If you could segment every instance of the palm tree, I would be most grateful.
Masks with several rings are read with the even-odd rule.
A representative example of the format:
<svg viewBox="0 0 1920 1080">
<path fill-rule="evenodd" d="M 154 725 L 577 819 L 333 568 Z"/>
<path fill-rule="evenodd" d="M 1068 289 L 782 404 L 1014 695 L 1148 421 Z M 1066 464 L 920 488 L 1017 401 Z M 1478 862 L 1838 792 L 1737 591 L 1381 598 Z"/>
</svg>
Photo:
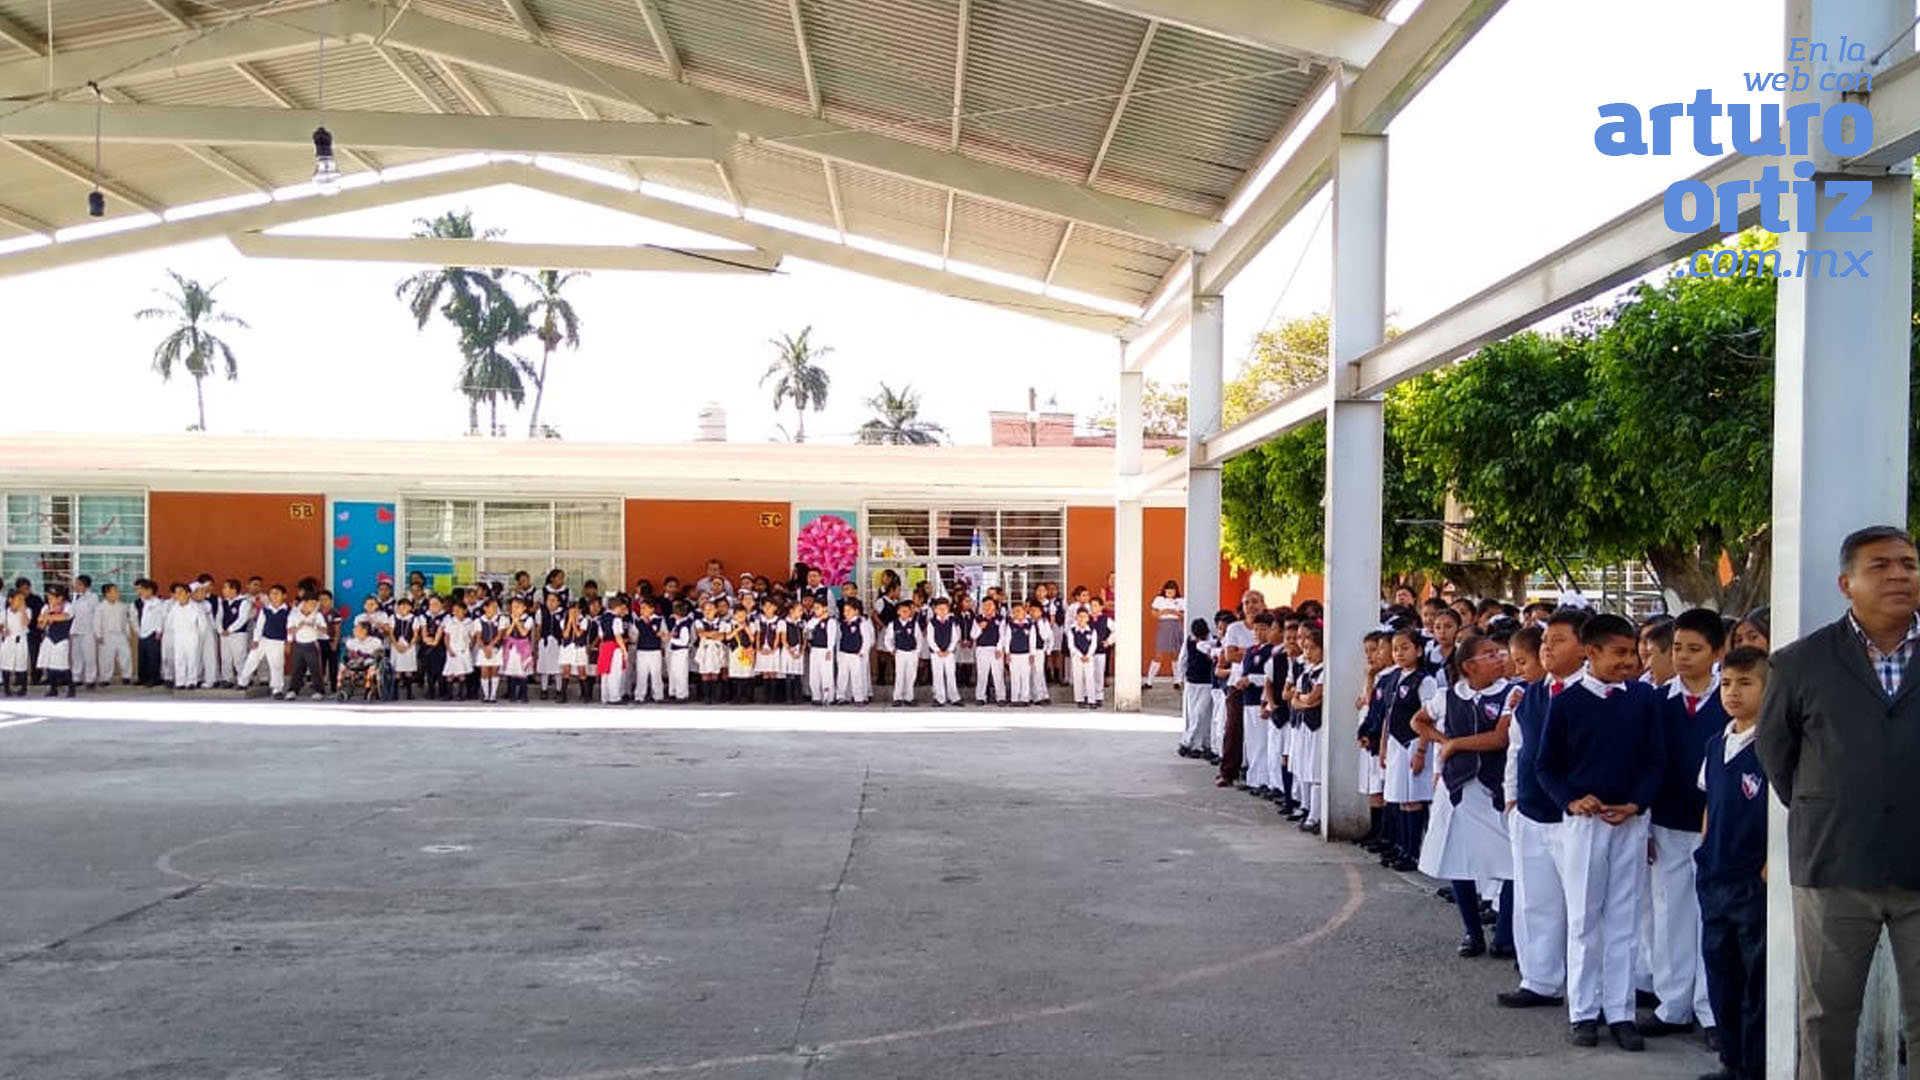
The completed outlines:
<svg viewBox="0 0 1920 1080">
<path fill-rule="evenodd" d="M 227 380 L 237 380 L 237 361 L 229 345 L 210 331 L 209 326 L 224 325 L 248 329 L 248 323 L 236 316 L 219 310 L 213 291 L 222 283 L 204 285 L 169 269 L 176 291 L 171 293 L 158 290 L 169 302 L 169 306 L 147 308 L 136 313 L 136 319 L 172 319 L 173 327 L 156 348 L 153 355 L 153 368 L 168 382 L 177 364 L 195 380 L 198 431 L 206 431 L 203 381 L 214 369 L 216 361 L 223 362 Z"/>
<path fill-rule="evenodd" d="M 521 375 L 533 375 L 532 364 L 508 348 L 531 332 L 525 309 L 508 297 L 497 301 L 487 301 L 461 312 L 458 322 L 462 357 L 461 388 L 469 403 L 470 431 L 478 432 L 478 404 L 485 399 L 489 409 L 491 434 L 497 436 L 505 433 L 498 422 L 498 399 L 505 395 L 516 409 L 524 403 L 525 393 Z"/>
<path fill-rule="evenodd" d="M 460 388 L 468 397 L 470 434 L 478 434 L 478 402 L 500 391 L 485 389 L 501 380 L 477 377 L 472 355 L 476 344 L 485 345 L 489 335 L 482 326 L 491 319 L 497 323 L 505 317 L 495 309 L 516 306 L 502 283 L 505 272 L 501 267 L 483 270 L 462 266 L 447 266 L 418 272 L 399 282 L 394 293 L 408 308 L 422 331 L 436 312 L 449 322 L 459 335 L 462 364 Z M 501 230 L 489 229 L 476 233 L 469 210 L 416 219 L 413 237 L 447 239 L 493 239 L 503 234 Z"/>
<path fill-rule="evenodd" d="M 580 321 L 573 305 L 560 293 L 569 281 L 586 275 L 582 272 L 561 273 L 554 270 L 542 270 L 528 280 L 535 290 L 533 297 L 523 308 L 524 315 L 543 347 L 538 373 L 533 379 L 536 390 L 528 431 L 529 437 L 535 437 L 540 431 L 539 420 L 550 356 L 562 343 L 570 348 L 578 348 Z"/>
<path fill-rule="evenodd" d="M 810 342 L 811 326 L 802 330 L 797 338 L 784 334 L 778 339 L 769 340 L 780 354 L 761 377 L 760 385 L 764 387 L 769 379 L 776 379 L 773 389 L 773 403 L 777 412 L 787 401 L 795 407 L 799 424 L 792 440 L 797 443 L 805 441 L 804 416 L 809 407 L 816 412 L 823 410 L 828 394 L 830 375 L 816 363 L 832 351 L 830 346 L 814 347 Z"/>
<path fill-rule="evenodd" d="M 909 385 L 896 392 L 882 382 L 879 394 L 869 398 L 866 403 L 877 414 L 862 425 L 858 434 L 858 442 L 862 444 L 926 446 L 940 443 L 946 434 L 942 425 L 918 419 L 920 396 Z"/>
</svg>

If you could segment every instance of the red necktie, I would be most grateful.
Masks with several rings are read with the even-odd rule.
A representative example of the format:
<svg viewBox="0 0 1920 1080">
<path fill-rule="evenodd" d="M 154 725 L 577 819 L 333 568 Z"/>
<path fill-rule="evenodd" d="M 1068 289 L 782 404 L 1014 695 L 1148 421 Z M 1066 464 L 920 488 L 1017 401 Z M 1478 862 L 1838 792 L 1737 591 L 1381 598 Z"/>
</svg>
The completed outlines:
<svg viewBox="0 0 1920 1080">
<path fill-rule="evenodd" d="M 1559 683 L 1555 683 L 1550 686 L 1550 699 L 1557 696 L 1565 688 L 1565 684 Z"/>
<path fill-rule="evenodd" d="M 1684 695 L 1685 700 L 1688 713 L 1690 716 L 1695 714 L 1701 699 L 1692 695 Z"/>
<path fill-rule="evenodd" d="M 1616 697 L 1621 691 L 1619 687 L 1610 688 L 1605 696 L 1609 699 Z"/>
</svg>

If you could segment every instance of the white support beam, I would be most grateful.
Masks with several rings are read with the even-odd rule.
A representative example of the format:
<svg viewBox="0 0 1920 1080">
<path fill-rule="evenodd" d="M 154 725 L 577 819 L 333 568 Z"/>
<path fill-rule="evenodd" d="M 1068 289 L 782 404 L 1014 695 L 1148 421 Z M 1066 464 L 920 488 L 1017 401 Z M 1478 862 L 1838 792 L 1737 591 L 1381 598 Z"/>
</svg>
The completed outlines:
<svg viewBox="0 0 1920 1080">
<path fill-rule="evenodd" d="M 949 147 L 950 152 L 958 153 L 961 145 L 964 108 L 964 92 L 968 61 L 971 13 L 971 0 L 960 0 L 957 15 L 956 42 L 953 87 L 950 120 Z"/>
<path fill-rule="evenodd" d="M 1180 458 L 1187 471 L 1187 506 L 1185 520 L 1184 575 L 1189 614 L 1210 619 L 1220 605 L 1221 507 L 1221 467 L 1206 460 L 1203 453 L 1206 442 L 1218 433 L 1222 420 L 1224 372 L 1224 297 L 1199 293 L 1193 286 L 1197 277 L 1189 281 L 1190 294 L 1179 304 L 1189 309 L 1192 332 L 1189 343 L 1189 395 L 1187 452 Z"/>
<path fill-rule="evenodd" d="M 1845 162 L 1848 167 L 1890 167 L 1910 163 L 1920 151 L 1920 132 L 1912 128 L 1912 119 L 1920 114 L 1920 56 L 1909 56 L 1873 74 L 1873 89 L 1863 100 L 1873 118 L 1875 144 L 1866 153 Z"/>
<path fill-rule="evenodd" d="M 1137 85 L 1140 74 L 1149 55 L 1160 26 L 1158 21 L 1148 21 L 1131 66 L 1116 99 L 1107 124 L 1084 182 L 1091 186 L 1097 178 L 1119 128 L 1129 101 Z"/>
<path fill-rule="evenodd" d="M 1393 23 L 1315 0 L 1089 0 L 1099 6 L 1173 24 L 1265 49 L 1324 58 L 1355 69 L 1371 65 L 1394 30 Z"/>
<path fill-rule="evenodd" d="M 1410 19 L 1391 34 L 1377 61 L 1353 81 L 1337 110 L 1331 110 L 1303 137 L 1277 172 L 1269 179 L 1239 217 L 1208 250 L 1208 276 L 1201 285 L 1209 292 L 1221 292 L 1328 180 L 1338 137 L 1343 131 L 1364 134 L 1383 133 L 1396 115 L 1501 7 L 1506 0 L 1424 0 Z M 1275 145 L 1286 140 L 1291 132 L 1282 132 Z"/>
<path fill-rule="evenodd" d="M 524 167 L 508 164 L 490 164 L 475 168 L 349 188 L 331 197 L 312 196 L 281 201 L 74 240 L 0 256 L 0 278 L 84 263 L 222 237 L 237 231 L 259 231 L 297 222 L 473 190 L 515 180 L 524 175 Z"/>
<path fill-rule="evenodd" d="M 949 189 L 945 202 L 945 207 L 941 251 L 941 267 L 944 271 L 949 266 L 952 238 L 956 193 Z"/>
<path fill-rule="evenodd" d="M 632 193 L 536 167 L 523 167 L 514 182 L 548 193 L 608 208 L 766 250 L 956 298 L 966 299 L 1104 334 L 1117 334 L 1130 323 L 1126 317 L 1076 303 L 943 271 L 805 235 L 639 193 Z"/>
<path fill-rule="evenodd" d="M 1141 499 L 1126 492 L 1140 475 L 1143 438 L 1143 378 L 1140 374 L 1120 371 L 1116 411 L 1115 444 L 1116 487 L 1114 568 L 1116 596 L 1127 598 L 1112 615 L 1115 630 L 1113 664 L 1114 708 L 1121 712 L 1139 712 L 1141 705 L 1141 677 L 1143 673 L 1143 625 L 1146 596 L 1143 585 L 1144 543 L 1144 513 Z"/>
<path fill-rule="evenodd" d="M 401 57 L 393 50 L 383 45 L 376 44 L 371 46 L 375 52 L 388 66 L 434 113 L 444 115 L 449 111 L 445 103 L 426 81 Z"/>
<path fill-rule="evenodd" d="M 1128 341 L 1123 361 L 1123 369 L 1131 371 L 1143 371 L 1154 358 L 1190 328 L 1192 310 L 1189 304 L 1169 304 L 1158 317 L 1146 324 L 1137 335 Z"/>
<path fill-rule="evenodd" d="M 588 59 L 560 55 L 550 50 L 409 11 L 398 20 L 386 41 L 412 51 L 586 95 L 635 105 L 656 114 L 710 125 L 730 136 L 764 139 L 796 152 L 821 156 L 1004 203 L 1182 247 L 1206 247 L 1218 231 L 1218 224 L 1202 216 L 1092 190 L 1085 186 L 961 156 L 868 131 L 864 131 Z"/>
<path fill-rule="evenodd" d="M 1215 466 L 1289 431 L 1325 416 L 1331 400 L 1327 385 L 1324 381 L 1296 389 L 1262 411 L 1241 421 L 1205 442 L 1200 460 Z"/>
<path fill-rule="evenodd" d="M 7 145 L 17 152 L 89 188 L 97 186 L 103 193 L 134 208 L 157 215 L 164 214 L 164 207 L 149 197 L 123 185 L 104 177 L 96 179 L 88 168 L 56 152 L 23 142 L 7 141 Z"/>
<path fill-rule="evenodd" d="M 1051 286 L 1074 233 L 1075 223 L 1069 221 L 1064 223 L 1060 236 L 1043 279 L 1044 285 Z M 1139 370 L 1127 364 L 1124 352 L 1122 371 Z"/>
<path fill-rule="evenodd" d="M 1325 629 L 1326 699 L 1337 703 L 1355 700 L 1366 693 L 1368 673 L 1361 639 L 1379 620 L 1383 528 L 1384 408 L 1381 399 L 1343 400 L 1336 397 L 1328 403 L 1326 432 L 1325 569 L 1327 625 Z M 1334 262 L 1330 324 L 1332 360 L 1336 367 L 1378 344 L 1385 337 L 1388 155 L 1387 136 L 1344 134 L 1336 151 L 1332 214 Z M 1329 840 L 1359 838 L 1368 826 L 1367 802 L 1346 779 L 1355 775 L 1359 752 L 1352 738 L 1324 739 L 1319 774 L 1322 834 Z"/>
<path fill-rule="evenodd" d="M 115 86 L 155 77 L 191 73 L 230 65 L 237 62 L 310 52 L 321 35 L 369 40 L 380 31 L 380 7 L 365 0 L 343 0 L 332 5 L 274 12 L 271 18 L 244 18 L 210 29 L 183 29 L 95 46 L 0 63 L 0 98 L 44 94 L 48 86 L 70 90 L 83 88 L 89 80 Z"/>
<path fill-rule="evenodd" d="M 531 40 L 538 44 L 547 45 L 545 33 L 523 0 L 502 0 L 510 15 Z"/>
<path fill-rule="evenodd" d="M 0 222 L 5 222 L 25 232 L 51 239 L 55 231 L 55 226 L 38 218 L 4 204 L 0 204 Z"/>
<path fill-rule="evenodd" d="M 728 162 L 723 156 L 715 160 L 714 164 L 719 181 L 734 209 L 734 215 L 738 217 L 743 216 L 746 204 Z"/>
<path fill-rule="evenodd" d="M 482 116 L 495 116 L 500 112 L 487 96 L 461 71 L 458 63 L 442 58 L 435 58 L 436 71 L 467 107 L 469 111 Z"/>
<path fill-rule="evenodd" d="M 100 112 L 100 138 L 105 143 L 285 146 L 310 146 L 310 133 L 324 122 L 341 148 L 515 153 L 715 161 L 731 147 L 724 134 L 701 125 L 349 110 L 132 104 L 112 104 Z M 49 102 L 0 117 L 0 139 L 91 144 L 95 131 L 95 109 L 90 102 Z"/>
<path fill-rule="evenodd" d="M 229 178 L 262 194 L 271 195 L 275 186 L 259 174 L 212 147 L 181 144 L 178 149 Z M 100 94 L 102 100 L 115 105 L 140 104 L 128 91 L 101 87 Z M 4 127 L 4 122 L 0 120 L 0 127 Z"/>
<path fill-rule="evenodd" d="M 435 266 L 455 265 L 564 270 L 634 271 L 740 274 L 767 274 L 779 267 L 779 256 L 764 251 L 711 248 L 674 249 L 652 245 L 629 246 L 562 244 L 428 238 L 377 238 L 264 234 L 250 231 L 232 234 L 229 238 L 235 249 L 245 257 L 350 262 L 380 262 Z"/>
<path fill-rule="evenodd" d="M 788 8 L 805 87 L 808 95 L 810 115 L 818 119 L 823 113 L 821 93 L 816 76 L 799 0 L 788 0 Z"/>
<path fill-rule="evenodd" d="M 653 0 L 634 0 L 658 52 L 661 56 L 669 79 L 674 82 L 684 81 L 684 73 L 677 49 Z"/>
<path fill-rule="evenodd" d="M 836 170 L 833 162 L 823 158 L 821 162 L 824 173 L 832 217 L 841 242 L 846 243 L 847 230 L 841 192 Z"/>
<path fill-rule="evenodd" d="M 0 16 L 0 41 L 4 41 L 37 57 L 45 57 L 48 52 L 47 45 L 42 37 L 4 16 Z"/>
<path fill-rule="evenodd" d="M 1641 275 L 1666 265 L 1720 238 L 1717 230 L 1700 234 L 1678 234 L 1668 227 L 1664 213 L 1664 194 L 1658 194 L 1488 288 L 1361 356 L 1346 377 L 1341 393 L 1358 397 L 1374 395 L 1397 383 L 1437 367 Z M 1732 154 L 1694 175 L 1711 186 L 1728 181 L 1757 181 L 1769 159 Z M 1757 217 L 1758 199 L 1749 194 L 1740 199 L 1742 226 L 1752 224 Z"/>
</svg>

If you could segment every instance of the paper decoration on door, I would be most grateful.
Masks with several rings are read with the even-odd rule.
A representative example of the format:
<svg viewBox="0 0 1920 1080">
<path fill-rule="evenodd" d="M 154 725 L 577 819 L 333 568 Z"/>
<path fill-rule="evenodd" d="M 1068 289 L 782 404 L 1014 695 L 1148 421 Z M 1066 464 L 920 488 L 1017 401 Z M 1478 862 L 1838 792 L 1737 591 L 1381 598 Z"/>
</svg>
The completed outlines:
<svg viewBox="0 0 1920 1080">
<path fill-rule="evenodd" d="M 396 504 L 392 502 L 344 501 L 331 501 L 334 541 L 329 578 L 336 600 L 351 610 L 358 611 L 360 598 L 373 593 L 379 581 L 393 582 L 395 578 Z"/>
<path fill-rule="evenodd" d="M 850 582 L 859 557 L 858 514 L 852 511 L 830 510 L 801 510 L 796 515 L 795 560 L 821 570 L 826 584 L 833 585 Z"/>
</svg>

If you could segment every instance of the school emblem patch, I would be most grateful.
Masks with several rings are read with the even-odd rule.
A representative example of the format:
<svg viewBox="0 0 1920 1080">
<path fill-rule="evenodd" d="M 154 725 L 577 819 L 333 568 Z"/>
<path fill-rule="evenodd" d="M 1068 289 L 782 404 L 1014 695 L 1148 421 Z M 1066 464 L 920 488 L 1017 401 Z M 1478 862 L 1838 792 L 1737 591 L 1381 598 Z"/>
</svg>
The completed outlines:
<svg viewBox="0 0 1920 1080">
<path fill-rule="evenodd" d="M 1404 698 L 1410 694 L 1411 687 L 1402 684 L 1398 689 L 1397 693 L 1400 698 Z"/>
<path fill-rule="evenodd" d="M 1741 789 L 1745 798 L 1751 800 L 1758 796 L 1764 784 L 1763 777 L 1753 773 L 1743 773 L 1741 777 Z"/>
<path fill-rule="evenodd" d="M 1500 711 L 1498 704 L 1494 703 L 1488 703 L 1483 706 L 1483 712 L 1488 719 L 1497 719 Z"/>
</svg>

